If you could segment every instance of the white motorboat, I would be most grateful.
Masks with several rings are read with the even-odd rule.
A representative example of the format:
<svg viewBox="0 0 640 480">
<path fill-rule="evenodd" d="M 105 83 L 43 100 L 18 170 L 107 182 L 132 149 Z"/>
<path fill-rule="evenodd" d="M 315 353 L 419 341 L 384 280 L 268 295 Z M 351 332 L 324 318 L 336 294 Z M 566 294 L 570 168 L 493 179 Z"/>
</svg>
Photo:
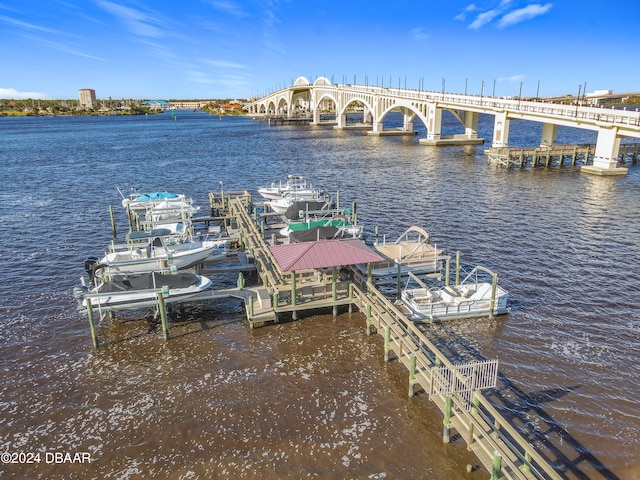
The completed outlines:
<svg viewBox="0 0 640 480">
<path fill-rule="evenodd" d="M 312 189 L 310 193 L 306 191 L 300 192 L 288 192 L 284 194 L 278 199 L 272 200 L 266 202 L 274 212 L 284 214 L 293 204 L 309 201 L 322 202 L 326 203 L 330 201 L 329 196 L 323 191 L 315 189 Z"/>
<path fill-rule="evenodd" d="M 96 270 L 100 270 L 103 275 L 109 276 L 120 273 L 134 273 L 156 271 L 160 271 L 164 269 L 183 270 L 204 262 L 220 259 L 226 256 L 226 240 L 216 240 L 173 242 L 170 237 L 156 236 L 153 240 L 147 243 L 141 243 L 118 245 L 112 244 L 111 251 L 98 260 L 92 268 Z"/>
<path fill-rule="evenodd" d="M 430 235 L 422 227 L 411 226 L 392 243 L 387 243 L 385 238 L 380 242 L 374 243 L 374 248 L 378 254 L 385 258 L 385 261 L 372 264 L 372 276 L 376 281 L 383 277 L 397 277 L 399 268 L 402 277 L 411 272 L 417 275 L 424 275 L 438 273 L 442 271 L 448 258 L 443 251 L 430 244 Z M 362 273 L 366 274 L 367 266 L 358 264 L 357 269 Z"/>
<path fill-rule="evenodd" d="M 145 221 L 151 224 L 166 223 L 178 221 L 184 221 L 191 218 L 200 208 L 193 205 L 192 199 L 182 197 L 177 199 L 165 199 L 150 205 L 146 208 Z"/>
<path fill-rule="evenodd" d="M 299 175 L 288 175 L 284 180 L 277 184 L 273 183 L 268 187 L 260 187 L 257 192 L 264 198 L 268 200 L 277 200 L 287 193 L 295 193 L 312 195 L 314 190 L 312 185 L 306 181 L 306 177 Z"/>
<path fill-rule="evenodd" d="M 497 285 L 497 277 L 490 270 L 477 265 L 465 278 L 459 285 L 430 288 L 410 272 L 407 284 L 412 280 L 418 283 L 418 288 L 405 288 L 401 294 L 401 302 L 409 310 L 411 319 L 416 322 L 434 322 L 446 320 L 480 317 L 503 314 L 510 312 L 507 306 L 508 292 Z M 494 279 L 490 282 L 478 280 L 478 275 L 483 272 L 488 274 Z"/>
<path fill-rule="evenodd" d="M 85 308 L 90 304 L 92 308 L 106 311 L 113 310 L 121 310 L 154 307 L 158 304 L 158 293 L 162 293 L 165 304 L 183 302 L 211 287 L 212 281 L 204 276 L 183 272 L 176 274 L 163 274 L 156 272 L 150 272 L 141 274 L 122 276 L 105 282 L 101 282 L 90 288 L 84 285 L 74 288 L 74 295 L 80 307 Z"/>
<path fill-rule="evenodd" d="M 156 191 L 158 192 L 142 193 L 144 194 L 137 193 L 131 194 L 128 198 L 121 194 L 123 198 L 122 203 L 123 207 L 128 208 L 132 211 L 143 211 L 163 201 L 170 201 L 179 202 L 185 199 L 185 195 L 168 192 Z"/>
</svg>

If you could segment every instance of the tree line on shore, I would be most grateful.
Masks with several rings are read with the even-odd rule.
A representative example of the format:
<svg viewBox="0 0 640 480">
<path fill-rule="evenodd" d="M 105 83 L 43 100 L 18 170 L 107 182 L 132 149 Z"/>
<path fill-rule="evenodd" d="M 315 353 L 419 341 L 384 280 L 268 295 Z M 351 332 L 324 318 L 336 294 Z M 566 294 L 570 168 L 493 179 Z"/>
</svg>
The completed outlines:
<svg viewBox="0 0 640 480">
<path fill-rule="evenodd" d="M 79 105 L 79 100 L 75 99 L 59 100 L 31 99 L 0 99 L 0 116 L 18 116 L 65 115 L 84 116 L 107 115 L 136 115 L 162 113 L 162 109 L 152 105 L 145 104 L 143 100 L 109 100 L 98 100 L 94 107 L 84 107 Z M 229 112 L 222 107 L 231 100 L 213 100 L 201 107 L 205 112 L 219 114 L 240 114 L 245 112 Z"/>
</svg>

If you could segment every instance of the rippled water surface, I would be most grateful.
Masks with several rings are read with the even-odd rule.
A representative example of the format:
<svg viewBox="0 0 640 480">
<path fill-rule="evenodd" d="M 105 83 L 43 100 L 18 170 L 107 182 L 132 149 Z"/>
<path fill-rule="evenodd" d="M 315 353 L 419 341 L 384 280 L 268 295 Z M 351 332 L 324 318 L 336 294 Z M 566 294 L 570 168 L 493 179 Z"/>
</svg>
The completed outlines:
<svg viewBox="0 0 640 480">
<path fill-rule="evenodd" d="M 175 315 L 169 343 L 149 320 L 103 323 L 99 332 L 108 345 L 94 351 L 85 317 L 77 312 L 71 290 L 82 274 L 83 258 L 103 252 L 111 239 L 108 206 L 113 204 L 121 232 L 127 227 L 117 191 L 168 189 L 186 193 L 205 209 L 209 191 L 245 189 L 255 194 L 258 187 L 295 172 L 307 175 L 315 184 L 340 195 L 342 202 L 357 202 L 358 215 L 371 236 L 375 225 L 391 239 L 413 224 L 423 226 L 437 245 L 451 253 L 460 250 L 464 265 L 483 264 L 498 272 L 501 285 L 510 292 L 512 313 L 494 320 L 455 321 L 427 328 L 426 333 L 458 360 L 498 357 L 504 378 L 496 402 L 564 445 L 568 457 L 575 460 L 577 478 L 640 479 L 639 337 L 640 319 L 640 170 L 632 164 L 625 178 L 590 177 L 571 167 L 506 170 L 487 165 L 480 147 L 423 147 L 414 138 L 376 137 L 312 127 L 273 127 L 244 118 L 222 118 L 188 112 L 176 116 L 81 118 L 0 118 L 0 166 L 5 178 L 0 194 L 0 223 L 3 233 L 0 254 L 0 367 L 0 452 L 66 453 L 89 452 L 91 465 L 48 462 L 0 465 L 1 475 L 22 478 L 487 478 L 487 472 L 466 473 L 466 464 L 478 464 L 461 441 L 442 445 L 442 417 L 424 395 L 407 399 L 407 372 L 396 363 L 384 364 L 380 337 L 364 335 L 364 319 L 359 313 L 314 317 L 250 331 L 237 299 L 187 306 Z M 521 145 L 536 143 L 531 125 L 512 122 L 511 143 Z M 558 141 L 568 143 L 594 142 L 592 134 L 561 128 Z M 490 140 L 493 125 L 483 117 L 480 134 Z M 234 285 L 235 277 L 219 275 L 217 286 Z"/>
</svg>

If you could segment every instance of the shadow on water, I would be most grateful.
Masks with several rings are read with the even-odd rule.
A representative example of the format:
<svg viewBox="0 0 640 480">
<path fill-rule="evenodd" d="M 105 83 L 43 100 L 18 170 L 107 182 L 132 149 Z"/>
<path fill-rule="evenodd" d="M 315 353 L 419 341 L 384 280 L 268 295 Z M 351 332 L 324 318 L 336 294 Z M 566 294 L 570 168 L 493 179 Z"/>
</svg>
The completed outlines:
<svg viewBox="0 0 640 480">
<path fill-rule="evenodd" d="M 527 393 L 520 388 L 502 372 L 498 372 L 498 388 L 484 391 L 483 394 L 504 417 L 529 443 L 538 447 L 538 451 L 545 455 L 557 472 L 563 472 L 568 478 L 585 479 L 595 478 L 589 472 L 593 469 L 604 478 L 610 480 L 620 479 L 586 447 L 567 431 L 563 426 L 544 410 L 543 404 L 555 401 L 572 392 L 580 389 L 581 385 L 540 390 Z M 422 332 L 428 335 L 437 348 L 446 353 L 448 358 L 454 362 L 487 361 L 474 346 L 445 325 L 439 324 L 437 329 L 421 327 Z"/>
</svg>

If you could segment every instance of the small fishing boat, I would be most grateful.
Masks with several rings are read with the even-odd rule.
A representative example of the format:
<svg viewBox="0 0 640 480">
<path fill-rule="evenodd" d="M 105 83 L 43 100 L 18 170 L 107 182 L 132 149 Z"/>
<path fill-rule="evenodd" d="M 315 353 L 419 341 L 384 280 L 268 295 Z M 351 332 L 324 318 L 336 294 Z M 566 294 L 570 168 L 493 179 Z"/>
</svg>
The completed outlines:
<svg viewBox="0 0 640 480">
<path fill-rule="evenodd" d="M 158 192 L 143 193 L 143 194 L 137 193 L 131 194 L 129 197 L 125 197 L 120 191 L 121 196 L 123 197 L 122 202 L 123 207 L 128 208 L 132 211 L 143 211 L 163 201 L 171 201 L 178 202 L 184 199 L 186 195 L 168 192 L 156 191 Z"/>
<path fill-rule="evenodd" d="M 491 271 L 485 267 L 477 266 L 469 273 L 459 285 L 430 288 L 412 273 L 409 273 L 409 279 L 405 288 L 401 294 L 401 302 L 408 310 L 411 319 L 416 322 L 434 322 L 446 320 L 481 317 L 504 314 L 510 312 L 507 306 L 508 292 L 497 285 L 497 276 Z M 478 277 L 482 272 L 491 276 L 493 281 L 479 281 Z M 407 288 L 412 280 L 419 284 L 419 288 Z"/>
<path fill-rule="evenodd" d="M 262 187 L 258 188 L 258 193 L 264 198 L 268 200 L 279 200 L 285 193 L 313 194 L 313 186 L 307 182 L 306 177 L 299 175 L 288 175 L 285 179 L 277 184 L 273 183 L 268 187 Z"/>
<path fill-rule="evenodd" d="M 85 285 L 74 287 L 74 295 L 81 308 L 91 307 L 107 311 L 112 310 L 121 310 L 154 307 L 158 304 L 158 293 L 162 293 L 165 304 L 183 302 L 211 287 L 211 280 L 203 276 L 185 272 L 174 274 L 164 274 L 157 272 L 150 272 L 136 275 L 119 276 L 91 287 Z"/>
<path fill-rule="evenodd" d="M 326 193 L 321 190 L 313 189 L 309 192 L 308 191 L 294 192 L 288 192 L 282 195 L 279 199 L 271 200 L 266 202 L 274 212 L 283 214 L 293 205 L 300 202 L 309 201 L 315 201 L 327 203 L 330 199 Z"/>
<path fill-rule="evenodd" d="M 226 257 L 226 240 L 213 240 L 174 242 L 171 236 L 163 236 L 159 235 L 146 243 L 124 244 L 120 245 L 112 244 L 109 252 L 99 259 L 93 267 L 94 271 L 101 270 L 102 274 L 109 276 L 119 273 L 134 273 L 156 271 L 160 271 L 164 269 L 183 270 L 202 263 L 206 260 L 211 261 Z"/>
<path fill-rule="evenodd" d="M 306 231 L 318 227 L 333 227 L 341 230 L 343 235 L 354 238 L 359 238 L 363 232 L 363 226 L 354 224 L 352 220 L 350 211 L 345 208 L 332 208 L 331 202 L 327 202 L 311 200 L 311 201 L 296 202 L 288 208 L 284 215 L 287 226 L 283 228 L 279 231 L 279 235 L 288 237 L 290 233 Z"/>
<path fill-rule="evenodd" d="M 406 275 L 411 272 L 417 275 L 424 275 L 438 273 L 442 271 L 448 258 L 443 251 L 430 243 L 430 235 L 422 227 L 411 226 L 393 242 L 387 243 L 384 237 L 381 243 L 374 243 L 374 248 L 378 254 L 385 258 L 385 261 L 372 264 L 372 277 L 377 280 L 383 277 L 397 277 L 399 268 L 402 276 Z M 358 270 L 364 274 L 368 271 L 366 265 L 357 265 Z"/>
</svg>

